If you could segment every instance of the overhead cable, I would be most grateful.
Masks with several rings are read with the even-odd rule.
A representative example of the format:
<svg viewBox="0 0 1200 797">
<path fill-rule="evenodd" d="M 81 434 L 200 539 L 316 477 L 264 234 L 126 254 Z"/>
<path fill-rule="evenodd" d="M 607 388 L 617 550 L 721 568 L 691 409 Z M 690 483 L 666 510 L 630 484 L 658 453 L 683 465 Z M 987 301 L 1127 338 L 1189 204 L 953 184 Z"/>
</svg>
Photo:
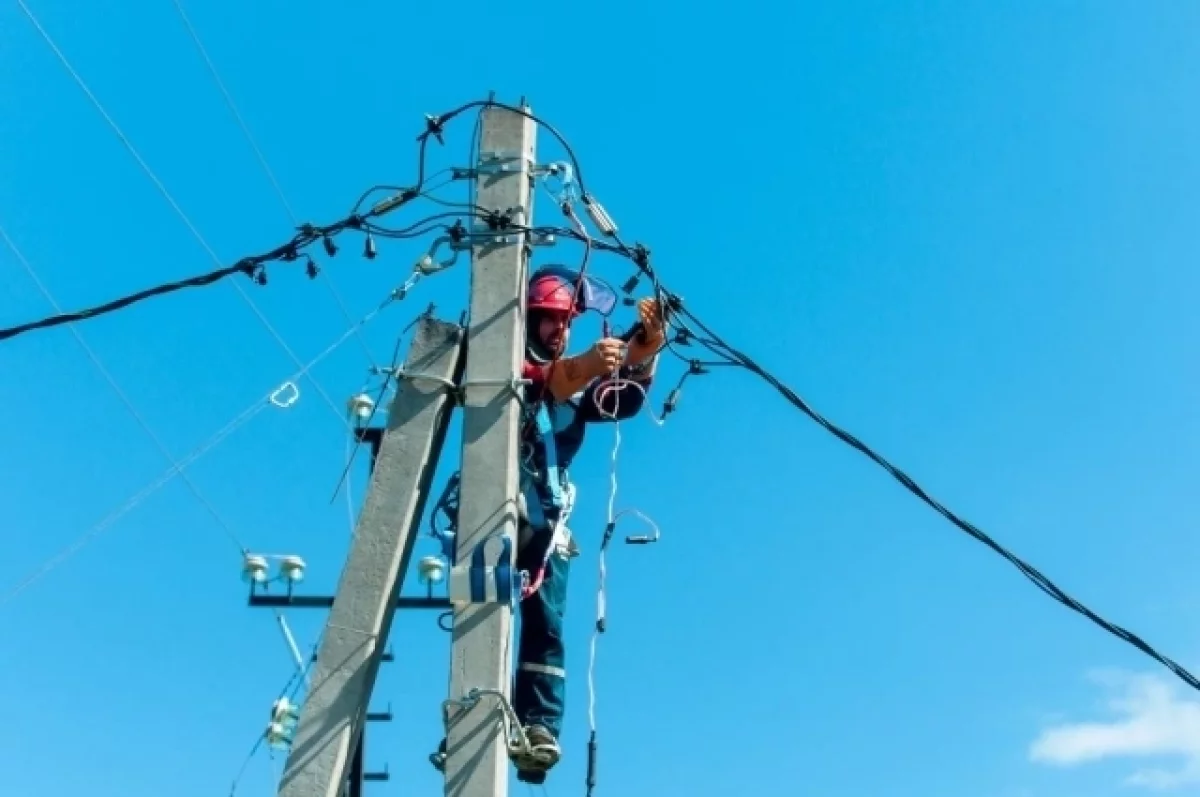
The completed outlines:
<svg viewBox="0 0 1200 797">
<path fill-rule="evenodd" d="M 210 283 L 228 276 L 220 258 L 141 154 L 90 88 L 24 0 L 17 0 L 17 4 L 43 40 L 78 87 L 84 94 L 150 181 L 204 250 L 218 267 L 217 271 L 205 275 Z M 302 366 L 302 361 L 242 286 L 233 281 L 232 286 L 263 327 L 296 366 Z M 337 405 L 315 378 L 309 377 L 310 381 L 328 407 L 340 418 L 341 414 Z M 50 325 L 68 322 L 62 319 Z M 71 317 L 71 321 L 80 320 L 84 318 Z M 0 340 L 10 336 L 0 335 Z"/>
<path fill-rule="evenodd" d="M 209 73 L 248 144 L 252 150 L 261 169 L 267 178 L 286 213 L 295 225 L 301 225 L 300 221 L 267 159 L 203 43 L 199 33 L 191 21 L 181 0 L 171 0 L 188 34 L 205 64 Z M 354 320 L 340 292 L 330 277 L 322 270 L 320 276 L 347 323 L 352 325 Z M 370 364 L 376 365 L 369 346 L 360 333 L 357 338 Z"/>
</svg>

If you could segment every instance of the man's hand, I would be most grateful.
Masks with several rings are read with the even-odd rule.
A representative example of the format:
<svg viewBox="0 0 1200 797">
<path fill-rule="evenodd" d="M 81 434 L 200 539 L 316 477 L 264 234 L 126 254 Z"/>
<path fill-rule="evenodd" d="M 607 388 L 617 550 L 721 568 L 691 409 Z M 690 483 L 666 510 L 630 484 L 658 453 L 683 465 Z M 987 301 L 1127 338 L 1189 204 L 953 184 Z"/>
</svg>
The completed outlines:
<svg viewBox="0 0 1200 797">
<path fill-rule="evenodd" d="M 548 371 L 548 388 L 556 400 L 564 401 L 584 387 L 593 379 L 611 374 L 616 371 L 625 358 L 626 343 L 618 338 L 607 337 L 598 341 L 588 350 L 578 355 L 564 358 L 550 365 Z"/>
<path fill-rule="evenodd" d="M 662 314 L 658 300 L 651 298 L 642 298 L 637 304 L 639 319 L 646 331 L 645 336 L 648 342 L 656 343 L 662 339 L 665 333 Z"/>
<path fill-rule="evenodd" d="M 589 368 L 594 376 L 598 376 L 611 373 L 617 369 L 624 361 L 626 345 L 620 338 L 607 337 L 596 342 L 592 348 L 586 354 L 588 361 Z"/>
</svg>

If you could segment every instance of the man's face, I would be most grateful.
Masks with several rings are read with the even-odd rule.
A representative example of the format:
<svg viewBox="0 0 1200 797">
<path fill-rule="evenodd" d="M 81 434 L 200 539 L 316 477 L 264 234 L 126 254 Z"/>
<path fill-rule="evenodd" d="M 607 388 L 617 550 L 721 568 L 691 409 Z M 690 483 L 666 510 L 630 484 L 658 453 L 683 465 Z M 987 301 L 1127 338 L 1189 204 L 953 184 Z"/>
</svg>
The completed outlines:
<svg viewBox="0 0 1200 797">
<path fill-rule="evenodd" d="M 556 355 L 560 355 L 565 351 L 569 336 L 568 316 L 564 313 L 548 313 L 539 320 L 538 334 L 541 341 L 548 349 Z"/>
</svg>

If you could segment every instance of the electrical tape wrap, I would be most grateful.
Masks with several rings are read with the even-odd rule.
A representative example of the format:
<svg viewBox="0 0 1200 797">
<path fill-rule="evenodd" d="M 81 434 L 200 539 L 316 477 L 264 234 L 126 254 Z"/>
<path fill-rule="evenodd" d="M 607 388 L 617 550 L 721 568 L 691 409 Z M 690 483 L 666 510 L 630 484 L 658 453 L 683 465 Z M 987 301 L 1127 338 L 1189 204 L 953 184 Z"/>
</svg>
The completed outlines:
<svg viewBox="0 0 1200 797">
<path fill-rule="evenodd" d="M 467 561 L 455 564 L 450 571 L 448 588 L 450 601 L 456 605 L 495 603 L 512 606 L 520 592 L 521 577 L 512 565 L 513 542 L 510 536 L 498 535 L 486 539 L 475 547 Z M 496 561 L 495 565 L 488 565 L 489 558 Z"/>
</svg>

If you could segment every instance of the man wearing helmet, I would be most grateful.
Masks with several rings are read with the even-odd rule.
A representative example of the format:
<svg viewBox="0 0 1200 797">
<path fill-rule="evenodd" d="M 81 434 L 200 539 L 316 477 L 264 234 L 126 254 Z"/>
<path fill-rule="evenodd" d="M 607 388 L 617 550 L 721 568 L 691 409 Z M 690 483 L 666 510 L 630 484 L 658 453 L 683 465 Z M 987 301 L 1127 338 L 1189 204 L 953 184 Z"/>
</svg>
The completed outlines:
<svg viewBox="0 0 1200 797">
<path fill-rule="evenodd" d="M 639 300 L 640 329 L 627 340 L 605 335 L 580 355 L 565 356 L 572 320 L 591 308 L 606 316 L 616 307 L 616 295 L 605 284 L 560 267 L 547 267 L 534 272 L 528 284 L 525 365 L 527 420 L 523 427 L 522 495 L 517 567 L 530 576 L 520 605 L 521 627 L 512 704 L 531 744 L 528 754 L 514 758 L 520 780 L 538 783 L 558 761 L 565 688 L 563 621 L 570 559 L 579 553 L 564 523 L 575 495 L 565 472 L 582 446 L 588 424 L 627 419 L 637 414 L 645 401 L 664 336 L 662 314 L 656 299 Z"/>
</svg>

